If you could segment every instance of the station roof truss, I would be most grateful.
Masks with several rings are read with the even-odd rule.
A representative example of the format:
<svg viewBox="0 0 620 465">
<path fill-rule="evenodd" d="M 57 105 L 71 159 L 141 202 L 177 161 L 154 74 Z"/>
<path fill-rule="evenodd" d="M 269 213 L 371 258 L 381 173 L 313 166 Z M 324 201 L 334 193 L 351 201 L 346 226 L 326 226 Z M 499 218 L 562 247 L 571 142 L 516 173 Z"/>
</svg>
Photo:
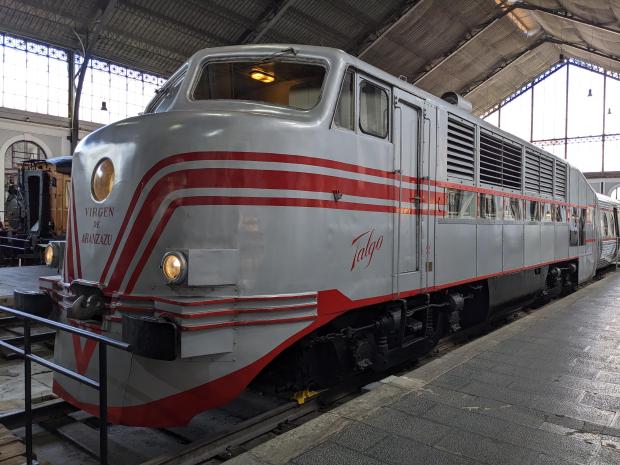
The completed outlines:
<svg viewBox="0 0 620 465">
<path fill-rule="evenodd" d="M 0 30 L 50 43 L 79 53 L 86 50 L 93 56 L 161 75 L 169 75 L 197 50 L 209 47 L 247 43 L 300 43 L 336 47 L 355 55 L 436 95 L 449 91 L 459 92 L 472 102 L 476 114 L 482 115 L 566 59 L 574 59 L 620 74 L 620 0 L 458 0 L 341 0 L 333 3 L 323 0 L 79 0 L 0 0 Z"/>
</svg>

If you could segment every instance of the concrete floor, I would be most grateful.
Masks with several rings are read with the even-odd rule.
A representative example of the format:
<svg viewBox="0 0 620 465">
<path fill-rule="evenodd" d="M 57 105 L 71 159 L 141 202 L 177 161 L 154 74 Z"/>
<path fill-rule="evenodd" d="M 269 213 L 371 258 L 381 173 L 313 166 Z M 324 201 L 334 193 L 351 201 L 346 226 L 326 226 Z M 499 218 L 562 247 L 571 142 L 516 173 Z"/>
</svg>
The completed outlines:
<svg viewBox="0 0 620 465">
<path fill-rule="evenodd" d="M 426 464 L 456 465 L 489 464 L 567 465 L 572 464 L 603 465 L 620 465 L 620 273 L 610 273 L 604 279 L 402 376 L 386 378 L 378 388 L 303 425 L 225 463 L 229 465 L 249 465 Z"/>
<path fill-rule="evenodd" d="M 57 271 L 46 266 L 24 266 L 22 267 L 0 267 L 0 305 L 6 305 L 11 306 L 13 301 L 13 292 L 15 288 L 27 290 L 33 290 L 38 289 L 38 280 L 40 276 L 55 275 Z M 0 357 L 0 414 L 23 408 L 24 389 L 23 378 L 23 363 L 21 359 L 7 360 Z M 45 401 L 51 397 L 52 374 L 50 370 L 33 363 L 32 368 L 32 394 L 33 402 Z M 12 325 L 6 328 L 0 328 L 0 338 L 13 337 L 17 334 L 21 334 L 21 325 Z M 37 344 L 34 349 L 38 355 L 49 357 L 52 353 Z M 48 329 L 41 327 L 34 327 L 33 334 Z"/>
<path fill-rule="evenodd" d="M 38 279 L 42 276 L 52 276 L 58 274 L 56 269 L 51 268 L 44 265 L 37 265 L 35 266 L 11 267 L 0 267 L 0 304 L 4 304 L 11 303 L 14 289 L 31 290 L 35 290 L 39 288 Z"/>
</svg>

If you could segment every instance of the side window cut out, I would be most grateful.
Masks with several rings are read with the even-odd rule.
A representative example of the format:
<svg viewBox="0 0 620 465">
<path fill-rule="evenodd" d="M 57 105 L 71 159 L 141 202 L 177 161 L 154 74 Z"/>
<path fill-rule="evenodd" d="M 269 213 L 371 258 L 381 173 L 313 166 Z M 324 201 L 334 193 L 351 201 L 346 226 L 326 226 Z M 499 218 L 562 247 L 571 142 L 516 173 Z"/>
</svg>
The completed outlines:
<svg viewBox="0 0 620 465">
<path fill-rule="evenodd" d="M 362 81 L 360 85 L 360 114 L 359 119 L 360 128 L 364 133 L 381 138 L 387 137 L 388 133 L 388 119 L 389 115 L 388 96 L 387 92 L 382 88 L 367 81 Z"/>
<path fill-rule="evenodd" d="M 482 193 L 484 194 L 480 194 L 480 218 L 493 220 L 497 219 L 501 219 L 500 198 L 491 194 L 486 194 Z"/>
<path fill-rule="evenodd" d="M 569 242 L 570 246 L 579 246 L 579 224 L 578 209 L 574 207 L 569 207 Z"/>
<path fill-rule="evenodd" d="M 446 218 L 476 219 L 477 194 L 475 192 L 465 191 L 454 189 L 447 189 L 446 192 L 448 209 L 447 207 Z"/>
<path fill-rule="evenodd" d="M 336 127 L 352 130 L 354 130 L 355 112 L 354 86 L 355 78 L 353 70 L 349 70 L 345 73 L 338 102 L 334 118 L 334 123 Z"/>
<path fill-rule="evenodd" d="M 523 218 L 522 212 L 522 208 L 523 202 L 519 199 L 506 197 L 504 200 L 504 219 L 511 221 L 521 221 Z"/>
<path fill-rule="evenodd" d="M 527 220 L 531 222 L 539 222 L 540 220 L 540 205 L 538 201 L 527 201 L 528 208 L 527 215 Z"/>
</svg>

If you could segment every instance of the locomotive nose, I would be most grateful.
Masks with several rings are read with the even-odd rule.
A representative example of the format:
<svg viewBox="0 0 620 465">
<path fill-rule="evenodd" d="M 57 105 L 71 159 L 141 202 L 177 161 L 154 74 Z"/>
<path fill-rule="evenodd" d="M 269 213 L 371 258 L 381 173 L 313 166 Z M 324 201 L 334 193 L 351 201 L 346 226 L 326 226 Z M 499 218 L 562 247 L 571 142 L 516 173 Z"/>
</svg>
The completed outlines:
<svg viewBox="0 0 620 465">
<path fill-rule="evenodd" d="M 175 221 L 170 218 L 186 189 L 199 186 L 202 178 L 197 172 L 204 174 L 208 163 L 203 155 L 226 145 L 224 141 L 231 128 L 224 114 L 185 112 L 169 112 L 139 116 L 109 125 L 87 136 L 77 148 L 74 159 L 72 188 L 73 192 L 69 217 L 71 226 L 66 257 L 66 281 L 84 280 L 101 286 L 110 292 L 134 289 L 137 274 L 145 267 L 145 255 L 156 249 L 152 254 L 155 264 L 149 263 L 148 269 L 157 273 L 157 290 L 169 291 L 169 287 L 187 280 L 189 254 L 181 240 L 183 231 L 176 231 L 176 237 L 159 237 L 167 230 L 175 228 Z"/>
</svg>

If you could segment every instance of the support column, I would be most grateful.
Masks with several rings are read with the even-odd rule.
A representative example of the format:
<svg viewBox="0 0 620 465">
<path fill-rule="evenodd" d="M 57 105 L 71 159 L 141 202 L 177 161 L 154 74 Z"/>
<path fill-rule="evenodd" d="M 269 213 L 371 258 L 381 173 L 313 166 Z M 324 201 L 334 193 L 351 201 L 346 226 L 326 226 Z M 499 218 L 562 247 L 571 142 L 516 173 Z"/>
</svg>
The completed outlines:
<svg viewBox="0 0 620 465">
<path fill-rule="evenodd" d="M 85 75 L 86 74 L 91 55 L 88 51 L 84 57 L 84 60 L 80 67 L 78 81 L 73 102 L 73 108 L 71 128 L 71 153 L 73 154 L 78 143 L 79 137 L 79 109 L 81 96 Z"/>
<path fill-rule="evenodd" d="M 502 107 L 501 102 L 500 104 L 497 111 L 498 111 L 498 128 L 502 129 L 501 128 L 501 111 Z"/>
<path fill-rule="evenodd" d="M 568 124 L 568 118 L 569 96 L 569 78 L 570 64 L 567 64 L 566 78 L 565 107 L 565 125 L 564 148 L 564 157 L 567 161 L 567 156 Z"/>
<path fill-rule="evenodd" d="M 606 98 L 607 76 L 607 70 L 605 70 L 603 84 L 603 102 L 602 109 L 603 113 L 602 132 L 602 154 L 601 169 L 601 173 L 604 173 L 605 169 L 605 152 L 606 130 Z"/>
<path fill-rule="evenodd" d="M 531 144 L 534 139 L 533 140 L 534 120 L 534 97 L 535 85 L 531 85 L 531 100 L 530 125 L 530 142 Z"/>
</svg>

